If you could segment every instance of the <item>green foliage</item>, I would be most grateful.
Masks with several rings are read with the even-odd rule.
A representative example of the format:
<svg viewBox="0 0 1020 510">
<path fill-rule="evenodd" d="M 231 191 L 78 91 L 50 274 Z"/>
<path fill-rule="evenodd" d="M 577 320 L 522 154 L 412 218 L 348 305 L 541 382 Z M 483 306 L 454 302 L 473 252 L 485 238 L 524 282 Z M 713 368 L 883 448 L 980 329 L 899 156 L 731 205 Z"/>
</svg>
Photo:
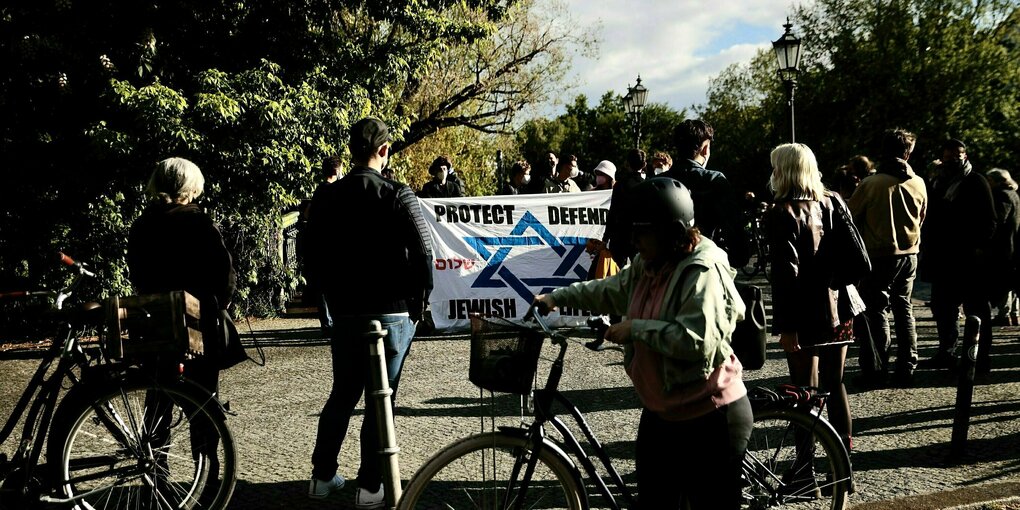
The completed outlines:
<svg viewBox="0 0 1020 510">
<path fill-rule="evenodd" d="M 632 121 L 625 114 L 622 98 L 611 91 L 602 96 L 598 105 L 593 108 L 588 106 L 588 99 L 583 95 L 577 96 L 565 113 L 554 119 L 537 119 L 526 122 L 518 132 L 517 139 L 520 154 L 534 166 L 546 166 L 546 155 L 550 150 L 557 154 L 575 154 L 582 170 L 589 171 L 603 160 L 609 160 L 620 166 L 627 151 L 634 148 L 635 140 Z M 650 156 L 653 151 L 670 152 L 674 159 L 678 157 L 671 141 L 672 128 L 685 118 L 686 112 L 674 110 L 666 105 L 650 103 L 643 109 L 641 122 L 642 128 L 641 148 Z"/>
<path fill-rule="evenodd" d="M 1014 1 L 916 0 L 822 0 L 798 10 L 794 29 L 803 40 L 804 57 L 795 100 L 797 141 L 808 144 L 817 154 L 825 175 L 856 154 L 875 155 L 875 137 L 887 128 L 902 127 L 915 132 L 919 138 L 912 162 L 922 173 L 930 160 L 939 156 L 938 144 L 949 136 L 964 140 L 976 168 L 981 172 L 997 166 L 1015 170 L 1020 144 L 1020 36 L 1020 9 Z M 784 87 L 775 75 L 775 60 L 771 52 L 761 52 L 751 63 L 728 68 L 710 84 L 708 104 L 699 113 L 718 128 L 712 164 L 735 174 L 755 188 L 768 178 L 768 150 L 789 139 L 789 114 Z"/>
<path fill-rule="evenodd" d="M 0 215 L 0 286 L 27 284 L 57 286 L 65 275 L 46 255 L 58 248 L 95 264 L 103 286 L 82 291 L 91 296 L 131 292 L 125 262 L 127 230 L 145 205 L 143 188 L 154 162 L 170 156 L 182 156 L 196 162 L 206 175 L 206 191 L 199 201 L 218 222 L 235 257 L 239 278 L 238 302 L 250 313 L 272 313 L 281 289 L 290 288 L 295 277 L 280 259 L 281 216 L 309 196 L 317 181 L 316 165 L 329 154 L 345 155 L 346 130 L 355 120 L 370 114 L 388 121 L 399 138 L 433 110 L 422 108 L 413 117 L 402 111 L 412 104 L 447 105 L 440 96 L 449 89 L 424 88 L 443 60 L 494 40 L 544 41 L 540 52 L 524 60 L 502 59 L 493 51 L 490 65 L 517 60 L 521 72 L 539 73 L 544 67 L 528 67 L 571 39 L 529 39 L 502 33 L 511 15 L 522 16 L 514 0 L 400 0 L 384 2 L 225 2 L 105 0 L 96 2 L 21 3 L 0 8 L 0 55 L 7 71 L 0 79 L 0 154 L 7 201 Z M 505 96 L 513 69 L 477 87 L 453 89 L 469 98 L 442 112 L 456 119 L 494 94 Z M 450 151 L 464 155 L 462 168 L 491 168 L 494 141 L 457 134 Z M 492 177 L 483 173 L 467 178 L 470 188 L 483 193 Z M 469 123 L 445 122 L 425 134 Z M 539 100 L 544 86 L 526 100 Z"/>
</svg>

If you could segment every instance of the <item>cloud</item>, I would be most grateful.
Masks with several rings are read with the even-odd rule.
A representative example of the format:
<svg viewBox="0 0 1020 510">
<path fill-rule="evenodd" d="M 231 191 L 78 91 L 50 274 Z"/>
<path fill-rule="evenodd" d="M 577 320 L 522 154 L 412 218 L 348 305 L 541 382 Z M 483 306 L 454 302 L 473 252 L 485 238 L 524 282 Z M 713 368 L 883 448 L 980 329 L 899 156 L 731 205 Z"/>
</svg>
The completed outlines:
<svg viewBox="0 0 1020 510">
<path fill-rule="evenodd" d="M 782 25 L 793 9 L 788 0 L 728 0 L 715 2 L 662 0 L 628 1 L 622 0 L 567 0 L 568 9 L 576 27 L 597 26 L 601 21 L 600 52 L 596 58 L 577 57 L 574 61 L 573 73 L 577 78 L 578 93 L 585 93 L 591 102 L 610 90 L 625 95 L 627 84 L 633 85 L 639 73 L 649 92 L 649 101 L 668 104 L 677 110 L 706 102 L 708 81 L 731 63 L 749 61 L 759 49 L 771 47 L 771 42 L 782 34 Z"/>
</svg>

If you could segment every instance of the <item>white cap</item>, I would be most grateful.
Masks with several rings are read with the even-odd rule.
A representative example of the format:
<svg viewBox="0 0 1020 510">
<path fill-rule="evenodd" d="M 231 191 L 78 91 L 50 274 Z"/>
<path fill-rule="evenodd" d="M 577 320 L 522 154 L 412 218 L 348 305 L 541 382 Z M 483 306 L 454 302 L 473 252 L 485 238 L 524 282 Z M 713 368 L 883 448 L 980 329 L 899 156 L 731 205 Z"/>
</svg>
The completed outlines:
<svg viewBox="0 0 1020 510">
<path fill-rule="evenodd" d="M 604 174 L 614 180 L 615 180 L 615 175 L 617 170 L 615 164 L 607 160 L 603 160 L 594 168 L 593 172 L 598 173 Z"/>
</svg>

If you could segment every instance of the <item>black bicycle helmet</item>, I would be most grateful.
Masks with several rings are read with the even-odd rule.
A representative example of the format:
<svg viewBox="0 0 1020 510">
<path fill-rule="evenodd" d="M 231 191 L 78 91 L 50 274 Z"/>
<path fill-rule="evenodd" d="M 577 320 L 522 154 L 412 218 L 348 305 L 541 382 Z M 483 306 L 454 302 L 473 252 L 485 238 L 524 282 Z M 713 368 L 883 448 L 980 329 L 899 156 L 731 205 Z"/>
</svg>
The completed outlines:
<svg viewBox="0 0 1020 510">
<path fill-rule="evenodd" d="M 632 206 L 631 211 L 632 225 L 637 226 L 662 226 L 680 223 L 686 228 L 691 228 L 694 224 L 694 205 L 690 192 L 683 184 L 676 180 L 668 177 L 654 177 L 645 180 L 633 188 L 629 201 Z"/>
</svg>

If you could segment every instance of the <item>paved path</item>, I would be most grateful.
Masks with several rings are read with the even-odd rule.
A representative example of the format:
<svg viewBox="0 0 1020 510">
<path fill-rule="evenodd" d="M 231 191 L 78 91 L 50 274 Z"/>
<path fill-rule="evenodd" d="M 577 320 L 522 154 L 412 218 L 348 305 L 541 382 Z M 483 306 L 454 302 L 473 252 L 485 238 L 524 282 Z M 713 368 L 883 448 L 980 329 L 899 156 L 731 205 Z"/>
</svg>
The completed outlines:
<svg viewBox="0 0 1020 510">
<path fill-rule="evenodd" d="M 946 508 L 1020 493 L 1020 327 L 995 328 L 992 374 L 979 380 L 974 395 L 967 456 L 957 460 L 948 458 L 956 392 L 954 376 L 941 371 L 918 371 L 915 388 L 862 391 L 850 386 L 855 436 L 853 460 L 858 491 L 850 501 L 861 508 Z M 353 509 L 353 484 L 324 502 L 312 502 L 305 497 L 317 416 L 331 384 L 329 348 L 320 337 L 316 321 L 305 319 L 275 319 L 252 323 L 266 354 L 266 366 L 244 364 L 223 374 L 222 393 L 238 416 L 229 419 L 239 447 L 239 481 L 232 509 L 310 508 Z M 497 425 L 520 422 L 516 399 L 503 395 L 479 404 L 479 391 L 467 381 L 468 343 L 463 336 L 421 338 L 414 343 L 404 372 L 396 408 L 402 475 L 406 481 L 432 453 L 456 438 L 478 431 L 483 421 L 488 428 L 491 408 Z M 575 345 L 569 352 L 562 387 L 582 411 L 628 481 L 633 482 L 633 442 L 639 414 L 638 401 L 621 366 L 622 354 L 616 351 L 592 352 Z M 0 355 L 0 415 L 6 416 L 37 361 Z M 773 386 L 787 380 L 785 363 L 776 341 L 772 341 L 765 368 L 745 374 L 749 385 Z M 933 353 L 937 343 L 930 311 L 915 298 L 922 360 Z M 357 467 L 357 443 L 349 440 L 340 455 L 341 474 L 353 478 Z M 856 360 L 848 361 L 848 379 L 856 373 Z M 360 427 L 362 413 L 359 408 L 351 429 Z"/>
</svg>

